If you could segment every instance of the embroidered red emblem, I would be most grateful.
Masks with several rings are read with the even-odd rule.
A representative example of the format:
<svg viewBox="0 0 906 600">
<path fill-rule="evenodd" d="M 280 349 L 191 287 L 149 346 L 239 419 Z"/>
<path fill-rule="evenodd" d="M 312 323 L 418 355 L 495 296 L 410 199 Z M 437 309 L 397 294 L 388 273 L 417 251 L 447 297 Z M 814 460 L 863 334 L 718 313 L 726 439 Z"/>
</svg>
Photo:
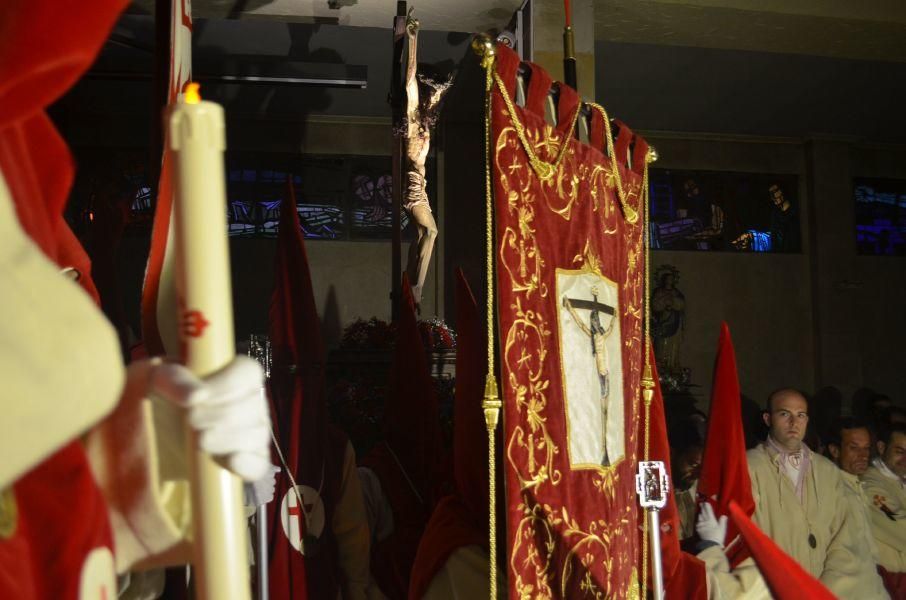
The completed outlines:
<svg viewBox="0 0 906 600">
<path fill-rule="evenodd" d="M 874 504 L 890 519 L 896 521 L 896 515 L 894 511 L 889 508 L 886 504 L 886 497 L 881 495 L 876 494 L 873 498 Z"/>
<path fill-rule="evenodd" d="M 202 336 L 205 329 L 211 323 L 205 317 L 201 311 L 198 310 L 184 311 L 180 325 L 183 337 L 192 337 L 196 338 Z"/>
</svg>

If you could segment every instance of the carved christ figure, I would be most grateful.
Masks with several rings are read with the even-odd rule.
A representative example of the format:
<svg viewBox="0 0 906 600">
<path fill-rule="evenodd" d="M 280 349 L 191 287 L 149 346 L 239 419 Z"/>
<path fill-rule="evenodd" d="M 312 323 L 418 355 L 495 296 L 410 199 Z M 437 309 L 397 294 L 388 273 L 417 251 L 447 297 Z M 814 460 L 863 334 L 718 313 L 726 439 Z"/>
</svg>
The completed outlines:
<svg viewBox="0 0 906 600">
<path fill-rule="evenodd" d="M 431 128 L 435 125 L 440 102 L 452 83 L 452 78 L 442 81 L 437 81 L 424 75 L 417 74 L 417 43 L 419 22 L 410 16 L 412 11 L 407 19 L 408 56 L 406 75 L 406 120 L 405 127 L 407 180 L 403 198 L 403 206 L 417 230 L 417 239 L 410 245 L 407 264 L 407 270 L 416 302 L 420 304 L 428 268 L 438 230 L 430 207 L 426 190 L 425 165 L 430 145 Z"/>
<path fill-rule="evenodd" d="M 597 302 L 597 288 L 592 288 L 593 301 L 571 299 L 564 296 L 563 303 L 573 320 L 583 333 L 590 338 L 592 351 L 600 385 L 600 400 L 602 420 L 601 429 L 605 439 L 602 465 L 609 465 L 606 442 L 607 436 L 607 420 L 610 388 L 609 367 L 609 359 L 606 343 L 616 320 L 614 307 Z M 577 312 L 577 308 L 590 310 L 589 321 L 587 326 Z M 606 329 L 601 323 L 601 312 L 609 313 L 610 317 Z"/>
</svg>

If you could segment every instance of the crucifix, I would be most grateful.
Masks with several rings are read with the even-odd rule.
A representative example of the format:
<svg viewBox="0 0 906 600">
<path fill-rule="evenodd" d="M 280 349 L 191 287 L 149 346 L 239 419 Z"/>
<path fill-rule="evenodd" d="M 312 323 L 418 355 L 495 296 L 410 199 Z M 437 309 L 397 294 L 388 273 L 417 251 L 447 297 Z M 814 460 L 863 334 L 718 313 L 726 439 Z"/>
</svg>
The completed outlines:
<svg viewBox="0 0 906 600">
<path fill-rule="evenodd" d="M 608 404 L 608 400 L 610 388 L 609 367 L 609 359 L 606 344 L 607 339 L 611 332 L 617 319 L 615 307 L 603 303 L 598 301 L 598 291 L 597 287 L 591 287 L 592 300 L 575 299 L 564 296 L 563 304 L 578 327 L 591 340 L 591 350 L 594 357 L 597 374 L 600 386 L 600 401 L 602 418 L 601 429 L 604 438 L 602 464 L 609 465 L 606 443 Z M 589 321 L 587 325 L 579 315 L 578 310 L 589 310 Z M 601 313 L 611 316 L 606 327 L 601 324 Z"/>
</svg>

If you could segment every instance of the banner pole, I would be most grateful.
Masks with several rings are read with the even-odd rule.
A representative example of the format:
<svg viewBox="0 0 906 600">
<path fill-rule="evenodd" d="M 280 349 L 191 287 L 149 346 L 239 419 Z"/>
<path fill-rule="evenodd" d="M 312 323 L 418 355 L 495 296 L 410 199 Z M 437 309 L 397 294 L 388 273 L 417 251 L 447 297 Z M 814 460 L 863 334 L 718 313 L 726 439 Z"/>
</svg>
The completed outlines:
<svg viewBox="0 0 906 600">
<path fill-rule="evenodd" d="M 652 558 L 652 575 L 655 600 L 664 600 L 663 577 L 663 572 L 661 550 L 660 535 L 659 510 L 655 509 L 648 509 L 649 526 L 649 530 L 651 538 Z"/>
<path fill-rule="evenodd" d="M 564 76 L 564 82 L 578 92 L 577 69 L 577 61 L 575 54 L 574 33 L 572 28 L 571 9 L 571 5 L 570 0 L 564 0 L 565 18 L 565 24 L 563 34 L 563 38 L 564 56 L 563 60 Z"/>
<path fill-rule="evenodd" d="M 257 549 L 257 568 L 258 600 L 268 600 L 269 596 L 268 563 L 267 511 L 266 503 L 257 507 L 256 525 L 258 546 Z"/>
<path fill-rule="evenodd" d="M 486 74 L 484 130 L 486 225 L 486 296 L 487 356 L 488 368 L 482 405 L 488 436 L 489 496 L 489 596 L 490 600 L 496 600 L 497 595 L 496 488 L 496 453 L 495 433 L 499 420 L 499 415 L 502 404 L 495 375 L 494 346 L 494 243 L 493 192 L 491 182 L 491 103 L 492 73 L 495 63 L 496 50 L 493 40 L 484 33 L 475 37 L 472 42 L 472 49 L 481 59 L 481 64 Z"/>
</svg>

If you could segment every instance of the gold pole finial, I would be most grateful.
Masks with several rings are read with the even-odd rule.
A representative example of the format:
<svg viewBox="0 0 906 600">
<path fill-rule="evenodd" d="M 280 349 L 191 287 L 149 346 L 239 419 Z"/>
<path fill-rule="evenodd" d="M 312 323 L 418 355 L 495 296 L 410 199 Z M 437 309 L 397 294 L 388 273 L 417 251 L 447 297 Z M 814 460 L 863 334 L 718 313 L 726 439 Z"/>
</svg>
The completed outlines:
<svg viewBox="0 0 906 600">
<path fill-rule="evenodd" d="M 473 51 L 482 59 L 481 66 L 486 69 L 493 63 L 496 55 L 496 46 L 494 40 L 488 35 L 483 33 L 475 36 L 472 41 L 471 46 Z"/>
</svg>

